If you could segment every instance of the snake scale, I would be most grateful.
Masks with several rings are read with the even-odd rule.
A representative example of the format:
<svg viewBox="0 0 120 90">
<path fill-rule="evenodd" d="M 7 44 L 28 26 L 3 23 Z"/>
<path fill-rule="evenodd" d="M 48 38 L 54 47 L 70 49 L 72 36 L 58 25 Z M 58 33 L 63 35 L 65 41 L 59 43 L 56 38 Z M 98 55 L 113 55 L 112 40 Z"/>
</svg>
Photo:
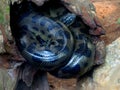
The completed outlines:
<svg viewBox="0 0 120 90">
<path fill-rule="evenodd" d="M 81 33 L 82 32 L 78 29 L 74 29 L 77 27 L 71 26 L 75 24 L 77 15 L 67 11 L 63 6 L 59 5 L 57 6 L 62 6 L 59 8 L 65 9 L 66 13 L 60 13 L 62 14 L 55 17 L 51 15 L 46 14 L 47 11 L 51 11 L 51 10 L 48 9 L 45 13 L 31 9 L 31 5 L 30 2 L 26 2 L 28 3 L 22 3 L 20 4 L 16 3 L 11 6 L 11 27 L 12 33 L 15 39 L 17 47 L 22 55 L 29 63 L 37 66 L 42 70 L 50 72 L 53 75 L 60 78 L 69 78 L 83 75 L 86 72 L 93 66 L 94 61 L 95 49 L 94 45 L 91 40 L 90 37 L 85 34 Z M 53 12 L 56 10 L 54 9 L 52 11 Z"/>
</svg>

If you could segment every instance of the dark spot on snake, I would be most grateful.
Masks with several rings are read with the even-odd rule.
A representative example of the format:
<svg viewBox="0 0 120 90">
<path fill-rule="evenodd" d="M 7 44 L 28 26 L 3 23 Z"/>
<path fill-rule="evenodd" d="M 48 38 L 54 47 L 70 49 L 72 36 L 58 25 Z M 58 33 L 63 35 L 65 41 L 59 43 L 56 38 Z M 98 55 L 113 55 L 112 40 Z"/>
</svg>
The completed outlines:
<svg viewBox="0 0 120 90">
<path fill-rule="evenodd" d="M 44 30 L 40 30 L 40 31 L 44 36 L 45 32 Z"/>
<path fill-rule="evenodd" d="M 48 35 L 48 38 L 52 38 L 52 35 Z"/>
<path fill-rule="evenodd" d="M 50 31 L 54 29 L 54 26 L 50 25 L 47 27 L 48 32 L 49 31 Z"/>
<path fill-rule="evenodd" d="M 36 23 L 38 20 L 38 19 L 42 17 L 41 15 L 37 14 L 35 14 L 32 18 L 32 23 Z"/>
<path fill-rule="evenodd" d="M 37 31 L 40 30 L 36 27 L 31 27 L 35 30 Z"/>
<path fill-rule="evenodd" d="M 81 44 L 80 44 L 78 49 L 74 51 L 76 52 L 74 53 L 81 54 L 83 53 L 85 48 L 85 44 L 83 43 Z"/>
<path fill-rule="evenodd" d="M 45 20 L 42 20 L 40 23 L 41 26 L 45 26 L 46 22 Z"/>
<path fill-rule="evenodd" d="M 50 45 L 51 44 L 52 45 L 56 45 L 56 42 L 55 41 L 51 41 Z"/>
<path fill-rule="evenodd" d="M 38 34 L 36 37 L 37 41 L 41 44 L 45 43 L 45 39 L 44 41 Z"/>
<path fill-rule="evenodd" d="M 29 37 L 31 38 L 29 39 L 34 40 L 34 37 L 32 36 Z"/>
<path fill-rule="evenodd" d="M 91 57 L 91 53 L 92 54 L 90 49 L 88 48 L 87 48 L 84 53 L 85 56 L 87 57 Z"/>
<path fill-rule="evenodd" d="M 38 19 L 38 16 L 36 15 L 32 17 L 32 23 L 36 23 Z"/>
</svg>

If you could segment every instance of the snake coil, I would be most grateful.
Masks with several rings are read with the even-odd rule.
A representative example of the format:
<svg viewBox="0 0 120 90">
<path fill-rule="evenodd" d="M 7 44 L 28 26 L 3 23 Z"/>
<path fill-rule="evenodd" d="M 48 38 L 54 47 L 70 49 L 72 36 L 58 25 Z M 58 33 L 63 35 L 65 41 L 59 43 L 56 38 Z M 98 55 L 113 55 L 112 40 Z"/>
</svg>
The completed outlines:
<svg viewBox="0 0 120 90">
<path fill-rule="evenodd" d="M 90 37 L 82 33 L 81 33 L 79 29 L 75 29 L 74 27 L 70 28 L 75 21 L 76 17 L 77 16 L 69 12 L 61 17 L 59 14 L 60 18 L 61 19 L 51 18 L 46 16 L 43 13 L 30 9 L 31 2 L 24 2 L 19 4 L 17 3 L 11 4 L 11 18 L 10 16 L 11 22 L 11 27 L 12 33 L 15 39 L 16 43 L 17 46 L 22 55 L 26 60 L 32 64 L 37 65 L 38 65 L 41 70 L 44 70 L 49 72 L 53 75 L 60 78 L 66 78 L 77 77 L 82 75 L 86 72 L 93 66 L 95 50 L 94 45 L 91 40 Z"/>
</svg>

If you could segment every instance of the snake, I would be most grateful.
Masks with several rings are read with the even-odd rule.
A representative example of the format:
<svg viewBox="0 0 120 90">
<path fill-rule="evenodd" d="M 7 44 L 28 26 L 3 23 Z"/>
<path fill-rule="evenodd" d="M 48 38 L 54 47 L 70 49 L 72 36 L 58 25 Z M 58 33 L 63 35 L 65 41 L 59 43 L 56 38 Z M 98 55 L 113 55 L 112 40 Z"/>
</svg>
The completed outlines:
<svg viewBox="0 0 120 90">
<path fill-rule="evenodd" d="M 60 16 L 60 18 L 54 19 L 46 16 L 42 13 L 40 13 L 34 10 L 30 10 L 26 12 L 25 11 L 20 15 L 17 18 L 16 23 L 14 20 L 12 21 L 13 18 L 16 18 L 11 16 L 11 28 L 13 36 L 15 37 L 16 45 L 22 56 L 31 64 L 33 64 L 37 66 L 42 70 L 47 71 L 51 74 L 57 77 L 62 78 L 68 78 L 80 76 L 84 74 L 86 72 L 93 66 L 94 60 L 95 51 L 95 47 L 91 40 L 89 36 L 80 32 L 80 30 L 79 29 L 71 25 L 74 25 L 77 16 L 75 14 L 68 12 L 64 15 Z"/>
</svg>

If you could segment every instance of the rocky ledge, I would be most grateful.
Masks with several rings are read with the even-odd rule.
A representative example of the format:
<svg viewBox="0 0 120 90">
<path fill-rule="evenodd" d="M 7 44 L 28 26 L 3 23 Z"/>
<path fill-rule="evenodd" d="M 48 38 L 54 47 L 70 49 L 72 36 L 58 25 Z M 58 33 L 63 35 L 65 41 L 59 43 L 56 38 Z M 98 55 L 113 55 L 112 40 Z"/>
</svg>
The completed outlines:
<svg viewBox="0 0 120 90">
<path fill-rule="evenodd" d="M 120 90 L 120 38 L 117 39 L 107 46 L 106 48 L 107 56 L 106 54 L 105 64 L 95 69 L 93 73 L 93 77 L 91 78 L 92 77 L 87 77 L 83 79 L 80 79 L 77 84 L 77 90 Z"/>
</svg>

